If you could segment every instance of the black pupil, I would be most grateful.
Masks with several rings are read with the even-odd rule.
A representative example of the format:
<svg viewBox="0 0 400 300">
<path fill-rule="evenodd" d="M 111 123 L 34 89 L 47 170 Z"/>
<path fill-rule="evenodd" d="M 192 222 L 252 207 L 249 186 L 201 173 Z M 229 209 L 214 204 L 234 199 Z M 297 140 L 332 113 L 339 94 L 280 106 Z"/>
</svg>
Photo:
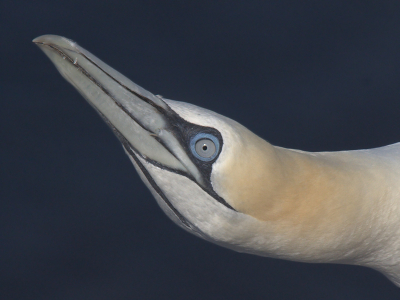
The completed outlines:
<svg viewBox="0 0 400 300">
<path fill-rule="evenodd" d="M 202 149 L 205 151 L 207 150 L 207 145 L 203 145 Z"/>
</svg>

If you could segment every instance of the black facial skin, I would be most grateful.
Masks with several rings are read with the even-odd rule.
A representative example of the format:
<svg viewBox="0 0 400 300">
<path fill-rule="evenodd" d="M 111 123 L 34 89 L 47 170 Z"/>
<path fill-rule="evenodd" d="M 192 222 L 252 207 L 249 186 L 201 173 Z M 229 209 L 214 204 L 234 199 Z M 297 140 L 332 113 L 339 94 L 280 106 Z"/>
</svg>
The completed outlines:
<svg viewBox="0 0 400 300">
<path fill-rule="evenodd" d="M 182 129 L 189 129 L 184 131 L 185 135 L 182 134 L 183 138 L 177 138 L 178 140 L 185 149 L 191 159 L 197 166 L 203 178 L 206 185 L 205 187 L 200 187 L 216 200 L 227 207 L 235 211 L 228 203 L 214 191 L 209 180 L 211 173 L 212 164 L 218 157 L 221 151 L 223 142 L 222 137 L 218 131 L 213 128 L 199 126 L 188 122 L 182 119 L 178 116 L 181 120 L 185 121 L 180 126 L 172 127 L 171 132 L 175 132 L 175 136 L 180 133 Z M 185 172 L 167 167 L 151 159 L 140 154 L 130 143 L 113 125 L 101 112 L 96 109 L 99 114 L 110 127 L 121 142 L 127 152 L 133 159 L 141 170 L 144 175 L 153 188 L 184 226 L 192 231 L 195 231 L 202 235 L 204 234 L 182 215 L 172 204 L 154 180 L 150 174 L 140 161 L 137 156 L 158 167 L 163 169 L 186 177 L 190 179 L 194 182 L 197 182 L 192 175 Z M 218 153 L 213 161 L 204 162 L 197 159 L 190 151 L 190 139 L 200 132 L 212 134 L 217 137 L 221 145 Z M 161 144 L 163 144 L 162 141 L 155 137 Z"/>
<path fill-rule="evenodd" d="M 168 106 L 168 111 L 153 105 L 155 107 L 159 110 L 162 115 L 166 118 L 166 123 L 170 125 L 166 130 L 170 131 L 177 139 L 182 147 L 188 155 L 191 160 L 198 169 L 203 179 L 204 186 L 199 186 L 220 203 L 233 210 L 235 210 L 226 201 L 215 192 L 211 184 L 211 175 L 213 162 L 218 159 L 223 147 L 223 140 L 219 131 L 214 128 L 201 126 L 196 124 L 191 123 L 183 119 L 171 109 Z M 218 153 L 212 161 L 204 161 L 200 160 L 193 155 L 190 146 L 191 139 L 199 133 L 207 133 L 216 137 L 219 141 L 220 145 Z M 196 181 L 192 175 L 181 171 L 176 170 L 160 165 L 159 163 L 148 160 L 149 162 L 157 164 L 159 167 L 169 171 L 174 172 L 187 177 L 196 183 Z M 156 138 L 167 150 L 168 148 L 160 139 Z"/>
</svg>

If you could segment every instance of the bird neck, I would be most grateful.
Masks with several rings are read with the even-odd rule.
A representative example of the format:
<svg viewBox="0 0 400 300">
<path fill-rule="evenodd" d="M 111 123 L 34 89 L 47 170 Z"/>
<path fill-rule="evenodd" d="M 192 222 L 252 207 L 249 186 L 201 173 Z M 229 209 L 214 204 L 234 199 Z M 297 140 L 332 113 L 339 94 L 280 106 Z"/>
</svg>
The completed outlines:
<svg viewBox="0 0 400 300">
<path fill-rule="evenodd" d="M 350 262 L 364 264 L 360 260 L 365 260 L 366 244 L 369 248 L 368 251 L 375 253 L 385 243 L 393 243 L 390 237 L 385 240 L 380 239 L 380 246 L 376 242 L 384 231 L 383 224 L 399 228 L 399 217 L 389 220 L 385 218 L 392 207 L 393 194 L 399 193 L 400 189 L 393 190 L 393 186 L 400 186 L 399 174 L 391 170 L 386 161 L 379 156 L 367 151 L 355 151 L 312 153 L 275 147 L 257 137 L 260 140 L 246 141 L 239 151 L 241 159 L 233 159 L 227 162 L 223 169 L 226 173 L 218 187 L 219 191 L 236 210 L 262 221 L 269 235 L 280 238 L 285 245 L 278 245 L 283 250 L 286 246 L 287 252 L 300 253 L 299 257 L 291 258 L 296 260 Z M 396 212 L 400 212 L 397 204 Z"/>
</svg>

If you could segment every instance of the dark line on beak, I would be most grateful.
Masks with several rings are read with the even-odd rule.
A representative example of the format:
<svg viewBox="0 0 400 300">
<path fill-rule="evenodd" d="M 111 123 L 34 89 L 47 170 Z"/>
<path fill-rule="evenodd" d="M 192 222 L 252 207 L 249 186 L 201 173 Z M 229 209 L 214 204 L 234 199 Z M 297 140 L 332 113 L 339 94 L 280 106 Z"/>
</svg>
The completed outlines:
<svg viewBox="0 0 400 300">
<path fill-rule="evenodd" d="M 157 184 L 147 170 L 136 156 L 136 155 L 130 147 L 130 144 L 123 143 L 123 145 L 126 150 L 135 161 L 153 188 L 175 215 L 181 222 L 181 223 L 189 229 L 193 230 L 193 227 L 183 215 L 181 215 L 179 211 L 173 206 L 169 200 L 158 186 Z"/>
<path fill-rule="evenodd" d="M 65 59 L 66 59 L 73 65 L 91 81 L 97 86 L 108 96 L 109 96 L 112 101 L 123 111 L 136 123 L 150 134 L 155 134 L 143 126 L 124 106 L 116 100 L 116 98 L 101 84 L 94 78 L 90 74 L 88 71 L 76 62 L 69 56 L 57 47 L 50 44 L 43 44 L 51 48 L 57 52 Z M 159 110 L 158 106 L 153 105 L 150 100 L 144 97 L 140 97 L 140 95 L 130 90 L 123 85 L 94 63 L 84 55 L 82 53 L 78 53 L 82 55 L 97 67 L 108 76 L 116 82 L 141 99 L 144 98 L 148 100 L 144 102 L 151 104 L 154 108 L 155 107 Z"/>
<path fill-rule="evenodd" d="M 197 231 L 191 223 L 175 208 L 159 187 L 147 170 L 140 161 L 137 157 L 138 153 L 136 150 L 129 142 L 119 131 L 101 112 L 96 109 L 96 110 L 100 115 L 104 121 L 108 124 L 122 144 L 123 146 L 129 154 L 135 161 L 153 188 L 171 210 L 174 214 L 181 222 L 184 226 L 191 230 Z M 145 159 L 147 158 L 142 158 Z"/>
<path fill-rule="evenodd" d="M 98 65 L 92 60 L 84 54 L 80 52 L 79 53 L 79 54 L 86 58 L 89 61 L 104 73 L 121 86 L 134 95 L 142 100 L 155 108 L 160 111 L 160 110 L 164 111 L 164 108 L 162 108 L 157 105 L 151 100 L 144 96 L 132 90 L 113 77 L 107 72 Z M 158 97 L 160 100 L 161 101 L 169 108 L 169 106 L 163 101 Z"/>
</svg>

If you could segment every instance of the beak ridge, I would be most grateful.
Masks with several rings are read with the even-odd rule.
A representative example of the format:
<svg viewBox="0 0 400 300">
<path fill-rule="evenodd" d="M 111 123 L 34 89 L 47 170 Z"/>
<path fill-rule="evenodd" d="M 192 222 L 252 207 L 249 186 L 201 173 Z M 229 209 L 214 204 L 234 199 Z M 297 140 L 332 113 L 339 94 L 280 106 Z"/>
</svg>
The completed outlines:
<svg viewBox="0 0 400 300">
<path fill-rule="evenodd" d="M 161 99 L 145 89 L 136 84 L 129 79 L 125 76 L 114 69 L 102 61 L 94 55 L 85 49 L 81 47 L 74 41 L 64 37 L 55 35 L 41 35 L 31 41 L 39 46 L 42 45 L 53 46 L 65 50 L 70 53 L 72 58 L 77 62 L 79 55 L 83 56 L 88 60 L 94 63 L 101 69 L 106 73 L 128 89 L 132 91 L 138 95 L 151 101 L 156 105 L 165 109 L 167 109 L 167 105 Z"/>
</svg>

